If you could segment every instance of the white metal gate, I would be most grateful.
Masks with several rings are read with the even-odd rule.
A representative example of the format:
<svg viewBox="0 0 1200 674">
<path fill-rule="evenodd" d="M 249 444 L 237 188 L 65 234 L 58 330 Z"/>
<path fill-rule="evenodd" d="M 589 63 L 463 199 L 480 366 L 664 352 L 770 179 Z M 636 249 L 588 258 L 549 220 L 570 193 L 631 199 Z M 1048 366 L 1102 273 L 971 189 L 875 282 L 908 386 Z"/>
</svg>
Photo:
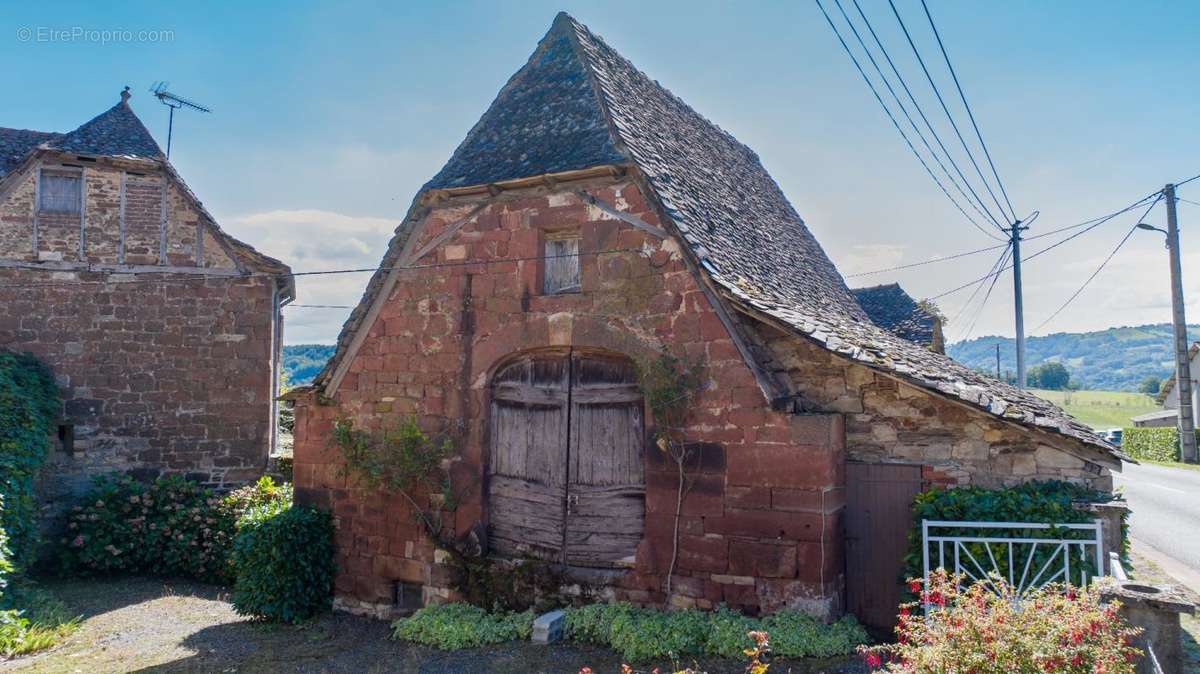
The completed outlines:
<svg viewBox="0 0 1200 674">
<path fill-rule="evenodd" d="M 967 580 L 988 582 L 990 572 L 1006 579 L 1015 592 L 1021 594 L 1053 582 L 1085 586 L 1096 576 L 1104 574 L 1103 521 L 1098 518 L 1090 523 L 1055 524 L 1037 523 L 947 521 L 922 520 L 924 579 L 928 582 L 931 571 L 941 568 L 955 575 L 962 574 Z"/>
</svg>

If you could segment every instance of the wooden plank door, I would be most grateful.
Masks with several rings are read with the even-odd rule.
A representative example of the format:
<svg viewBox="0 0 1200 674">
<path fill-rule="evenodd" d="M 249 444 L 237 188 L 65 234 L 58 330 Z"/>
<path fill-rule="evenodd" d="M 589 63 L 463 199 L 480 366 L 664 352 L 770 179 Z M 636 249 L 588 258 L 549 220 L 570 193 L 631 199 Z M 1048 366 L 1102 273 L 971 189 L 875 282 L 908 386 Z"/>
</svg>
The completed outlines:
<svg viewBox="0 0 1200 674">
<path fill-rule="evenodd" d="M 895 623 L 902 592 L 903 559 L 908 549 L 908 537 L 912 524 L 911 506 L 914 498 L 923 488 L 920 466 L 887 464 L 871 464 L 847 462 L 846 469 L 847 503 L 845 523 L 846 567 L 846 609 L 873 630 L 885 631 L 890 636 Z"/>
<path fill-rule="evenodd" d="M 569 360 L 562 354 L 521 359 L 501 369 L 493 379 L 491 417 L 492 450 L 489 471 L 490 545 L 500 555 L 515 557 L 531 557 L 561 562 L 564 536 L 569 398 Z"/>
<path fill-rule="evenodd" d="M 572 357 L 565 557 L 568 564 L 592 567 L 619 567 L 632 565 L 636 548 L 643 535 L 645 505 L 643 404 L 633 365 L 629 361 L 588 355 L 576 355 Z"/>
</svg>

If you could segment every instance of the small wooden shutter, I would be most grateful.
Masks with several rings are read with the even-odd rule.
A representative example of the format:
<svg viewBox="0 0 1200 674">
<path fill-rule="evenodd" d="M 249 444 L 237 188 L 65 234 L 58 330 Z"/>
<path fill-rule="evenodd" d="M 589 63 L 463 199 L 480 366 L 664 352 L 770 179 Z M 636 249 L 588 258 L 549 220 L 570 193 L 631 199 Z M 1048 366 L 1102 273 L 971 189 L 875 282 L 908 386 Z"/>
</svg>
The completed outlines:
<svg viewBox="0 0 1200 674">
<path fill-rule="evenodd" d="M 77 172 L 64 173 L 60 172 L 43 171 L 41 175 L 41 183 L 39 187 L 39 210 L 45 212 L 76 214 L 80 212 L 81 206 L 81 174 Z"/>
<path fill-rule="evenodd" d="M 581 290 L 580 274 L 579 237 L 548 238 L 545 243 L 545 255 L 543 271 L 544 276 L 543 291 L 546 294 L 577 293 Z"/>
<path fill-rule="evenodd" d="M 644 519 L 644 432 L 642 400 L 633 367 L 628 361 L 587 356 L 575 356 L 572 368 L 568 501 L 566 527 L 566 559 L 569 565 L 607 567 L 632 565 L 636 548 L 643 535 Z"/>
<path fill-rule="evenodd" d="M 562 552 L 566 485 L 566 464 L 568 360 L 559 357 L 524 359 L 505 367 L 494 379 L 491 418 L 492 452 L 490 467 L 490 544 L 495 551 L 505 556 L 538 558 L 560 561 Z"/>
</svg>

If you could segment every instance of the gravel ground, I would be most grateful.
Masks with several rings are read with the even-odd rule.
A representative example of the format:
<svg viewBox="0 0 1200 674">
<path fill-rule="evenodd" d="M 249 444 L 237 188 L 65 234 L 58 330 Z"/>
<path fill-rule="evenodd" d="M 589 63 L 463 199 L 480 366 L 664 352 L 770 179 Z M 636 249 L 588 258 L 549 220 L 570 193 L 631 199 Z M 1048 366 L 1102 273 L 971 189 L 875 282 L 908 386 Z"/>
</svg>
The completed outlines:
<svg viewBox="0 0 1200 674">
<path fill-rule="evenodd" d="M 619 672 L 620 659 L 607 649 L 555 644 L 549 647 L 520 643 L 448 653 L 391 640 L 386 622 L 340 614 L 328 614 L 298 628 L 251 622 L 235 614 L 227 600 L 227 589 L 192 582 L 139 578 L 46 583 L 45 587 L 84 617 L 81 628 L 56 649 L 0 663 L 0 672 L 94 673 L 115 672 L 360 672 L 574 674 L 586 664 L 599 674 Z M 829 661 L 777 661 L 771 668 L 771 673 L 864 672 L 856 659 Z M 703 662 L 710 674 L 744 672 L 743 662 Z M 666 672 L 670 663 L 659 663 Z"/>
</svg>

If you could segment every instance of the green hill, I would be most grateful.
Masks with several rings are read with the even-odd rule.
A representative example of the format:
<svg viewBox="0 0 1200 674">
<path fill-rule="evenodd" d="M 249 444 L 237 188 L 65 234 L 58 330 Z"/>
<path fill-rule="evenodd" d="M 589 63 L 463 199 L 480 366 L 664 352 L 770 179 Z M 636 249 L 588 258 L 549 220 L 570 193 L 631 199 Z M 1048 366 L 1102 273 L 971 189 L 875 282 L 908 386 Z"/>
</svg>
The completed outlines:
<svg viewBox="0 0 1200 674">
<path fill-rule="evenodd" d="M 287 345 L 283 346 L 282 363 L 282 368 L 289 384 L 296 386 L 309 384 L 324 366 L 335 350 L 334 345 L 311 344 L 303 345 Z"/>
<path fill-rule="evenodd" d="M 1173 372 L 1173 358 L 1171 350 L 1172 331 L 1169 323 L 1128 327 L 1116 327 L 1100 331 L 1080 333 L 1059 333 L 1027 339 L 1026 350 L 1029 368 L 1050 361 L 1059 361 L 1071 372 L 1071 381 L 1081 388 L 1116 391 L 1135 391 L 1146 376 L 1165 378 Z M 994 372 L 996 367 L 996 344 L 1000 345 L 1002 371 L 1015 371 L 1015 351 L 1013 338 L 985 336 L 947 346 L 947 354 L 970 367 Z M 1200 326 L 1189 326 L 1189 336 L 1193 341 L 1200 338 Z"/>
</svg>

